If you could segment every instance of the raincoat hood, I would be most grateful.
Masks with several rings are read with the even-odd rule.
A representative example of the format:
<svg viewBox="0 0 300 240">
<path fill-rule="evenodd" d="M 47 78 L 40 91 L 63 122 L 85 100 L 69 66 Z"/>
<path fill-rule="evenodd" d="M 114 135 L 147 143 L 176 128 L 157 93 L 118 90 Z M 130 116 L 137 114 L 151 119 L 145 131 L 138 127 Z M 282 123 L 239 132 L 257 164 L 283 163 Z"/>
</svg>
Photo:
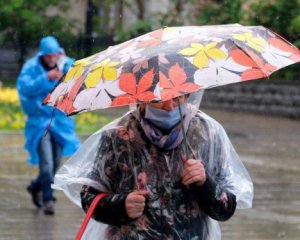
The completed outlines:
<svg viewBox="0 0 300 240">
<path fill-rule="evenodd" d="M 56 38 L 52 36 L 49 36 L 42 38 L 40 42 L 40 51 L 41 55 L 46 55 L 50 54 L 61 53 L 61 49 L 62 49 Z"/>
</svg>

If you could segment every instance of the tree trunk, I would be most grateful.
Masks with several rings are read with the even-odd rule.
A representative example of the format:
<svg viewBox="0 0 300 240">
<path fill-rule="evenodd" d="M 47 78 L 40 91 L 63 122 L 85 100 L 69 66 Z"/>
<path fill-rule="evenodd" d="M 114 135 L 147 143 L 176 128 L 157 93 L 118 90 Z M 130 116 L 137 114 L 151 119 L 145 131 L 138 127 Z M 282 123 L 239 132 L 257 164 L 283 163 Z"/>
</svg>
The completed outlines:
<svg viewBox="0 0 300 240">
<path fill-rule="evenodd" d="M 117 29 L 118 31 L 122 31 L 123 27 L 123 16 L 124 4 L 124 0 L 119 0 L 117 4 L 117 17 L 116 15 L 117 21 Z"/>
<path fill-rule="evenodd" d="M 27 46 L 25 44 L 24 38 L 24 34 L 22 32 L 22 31 L 19 33 L 17 46 L 19 50 L 19 55 L 18 64 L 19 72 L 21 69 L 23 64 L 24 64 L 26 52 L 27 52 Z"/>
<path fill-rule="evenodd" d="M 85 33 L 84 40 L 84 56 L 86 57 L 92 54 L 92 45 L 93 41 L 92 37 L 93 29 L 93 16 L 95 9 L 92 0 L 88 0 L 88 3 L 86 15 Z"/>
<path fill-rule="evenodd" d="M 144 0 L 136 0 L 136 3 L 138 7 L 138 20 L 143 21 L 145 16 L 144 17 L 145 13 L 145 5 Z"/>
<path fill-rule="evenodd" d="M 175 9 L 177 13 L 177 14 L 181 14 L 181 13 L 183 9 L 183 7 L 182 0 L 177 0 L 175 4 Z"/>
</svg>

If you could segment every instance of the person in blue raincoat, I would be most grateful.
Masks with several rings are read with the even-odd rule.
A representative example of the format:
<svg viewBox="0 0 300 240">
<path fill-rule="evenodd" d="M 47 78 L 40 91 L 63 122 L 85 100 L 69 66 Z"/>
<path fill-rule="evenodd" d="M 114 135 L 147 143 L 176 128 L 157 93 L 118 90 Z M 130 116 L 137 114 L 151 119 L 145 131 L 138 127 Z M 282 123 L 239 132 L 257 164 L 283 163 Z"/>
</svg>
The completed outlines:
<svg viewBox="0 0 300 240">
<path fill-rule="evenodd" d="M 57 40 L 52 36 L 48 36 L 41 39 L 40 44 L 40 51 L 32 58 L 25 63 L 17 80 L 17 87 L 22 107 L 24 112 L 28 116 L 25 127 L 25 135 L 26 141 L 25 148 L 29 153 L 29 164 L 34 165 L 39 165 L 39 175 L 33 179 L 27 189 L 31 195 L 34 204 L 40 209 L 42 206 L 45 214 L 54 214 L 54 205 L 55 199 L 51 186 L 56 171 L 60 165 L 62 156 L 70 156 L 76 151 L 80 143 L 75 131 L 75 124 L 73 119 L 65 116 L 62 112 L 53 109 L 53 107 L 42 105 L 43 101 L 51 90 L 52 90 L 58 81 L 73 63 L 73 59 L 66 57 L 63 50 Z M 63 65 L 60 61 L 63 56 Z M 60 63 L 59 69 L 58 63 Z"/>
</svg>

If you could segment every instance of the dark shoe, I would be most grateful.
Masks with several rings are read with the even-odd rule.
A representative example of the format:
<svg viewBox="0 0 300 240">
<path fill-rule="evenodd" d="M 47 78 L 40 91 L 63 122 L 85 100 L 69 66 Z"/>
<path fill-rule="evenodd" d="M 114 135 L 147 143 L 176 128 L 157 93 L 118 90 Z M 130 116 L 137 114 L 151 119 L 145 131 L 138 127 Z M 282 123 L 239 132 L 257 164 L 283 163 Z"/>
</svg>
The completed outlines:
<svg viewBox="0 0 300 240">
<path fill-rule="evenodd" d="M 42 207 L 42 195 L 40 191 L 37 191 L 33 189 L 31 185 L 29 185 L 28 187 L 27 185 L 27 190 L 31 195 L 33 204 L 37 207 L 40 208 Z"/>
<path fill-rule="evenodd" d="M 54 210 L 54 202 L 52 201 L 47 201 L 49 202 L 45 202 L 43 206 L 43 208 L 44 214 L 49 215 L 54 215 L 55 211 Z"/>
</svg>

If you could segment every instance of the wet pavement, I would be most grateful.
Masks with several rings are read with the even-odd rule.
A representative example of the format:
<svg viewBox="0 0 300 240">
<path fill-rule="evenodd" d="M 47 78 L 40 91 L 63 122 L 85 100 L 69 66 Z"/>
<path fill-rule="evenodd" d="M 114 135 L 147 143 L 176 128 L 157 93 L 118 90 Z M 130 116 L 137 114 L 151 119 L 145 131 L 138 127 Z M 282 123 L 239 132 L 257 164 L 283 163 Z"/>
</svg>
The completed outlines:
<svg viewBox="0 0 300 240">
<path fill-rule="evenodd" d="M 259 116 L 254 114 L 230 112 L 210 109 L 205 111 L 224 125 L 236 149 L 254 181 L 255 194 L 252 209 L 246 210 L 238 210 L 230 220 L 222 224 L 222 239 L 295 239 L 300 239 L 300 121 L 274 117 Z M 0 225 L 0 240 L 21 239 L 40 240 L 73 239 L 84 215 L 81 210 L 67 199 L 62 192 L 55 192 L 58 199 L 55 216 L 46 216 L 40 211 L 35 209 L 25 188 L 29 181 L 36 173 L 37 169 L 26 165 L 26 154 L 23 149 L 24 140 L 22 133 L 0 131 L 0 214 L 1 218 Z"/>
</svg>

